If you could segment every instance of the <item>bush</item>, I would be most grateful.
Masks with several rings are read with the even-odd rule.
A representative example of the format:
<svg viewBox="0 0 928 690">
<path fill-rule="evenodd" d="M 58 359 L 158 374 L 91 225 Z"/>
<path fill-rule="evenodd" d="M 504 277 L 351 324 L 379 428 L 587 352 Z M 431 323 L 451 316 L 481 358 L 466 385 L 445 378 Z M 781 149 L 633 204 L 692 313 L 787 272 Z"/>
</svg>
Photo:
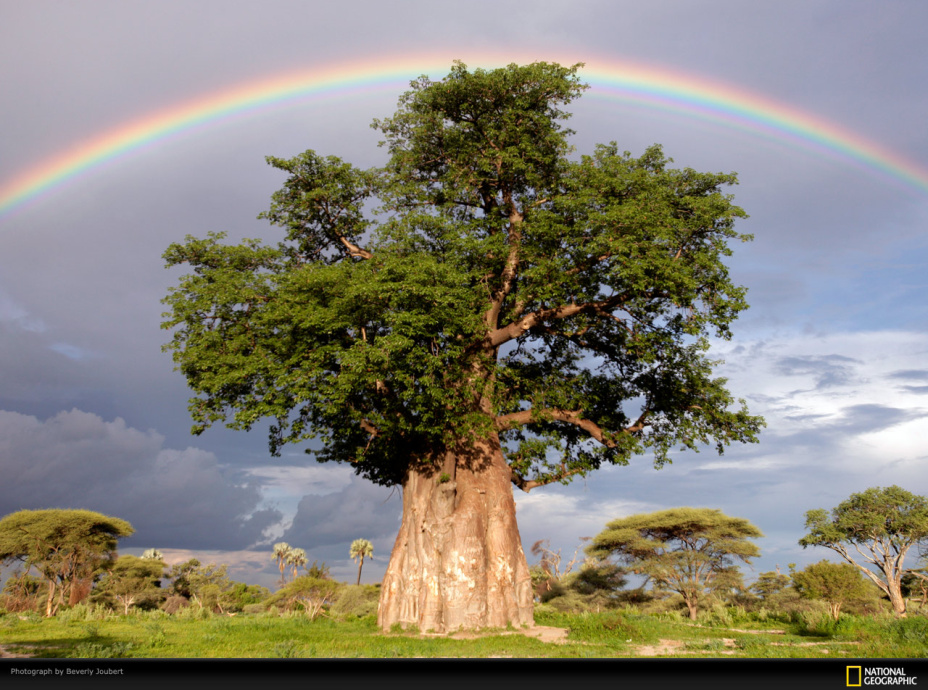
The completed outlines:
<svg viewBox="0 0 928 690">
<path fill-rule="evenodd" d="M 212 616 L 212 612 L 206 607 L 189 606 L 178 609 L 175 614 L 178 618 L 186 620 L 209 620 Z"/>
<path fill-rule="evenodd" d="M 622 602 L 621 589 L 625 583 L 624 573 L 617 565 L 601 561 L 588 561 L 577 571 L 566 574 L 559 578 L 554 577 L 537 566 L 533 566 L 532 577 L 537 600 L 543 604 L 550 604 L 553 609 L 567 613 L 598 612 L 618 607 Z"/>
<path fill-rule="evenodd" d="M 282 606 L 290 613 L 302 611 L 313 620 L 331 605 L 346 585 L 330 580 L 306 576 L 302 576 L 295 579 L 282 588 L 265 602 L 269 606 Z"/>
<path fill-rule="evenodd" d="M 827 604 L 820 601 L 815 601 L 813 606 L 806 610 L 797 612 L 795 616 L 796 621 L 799 625 L 799 634 L 821 636 L 831 636 L 835 634 L 837 626 L 837 622 L 834 618 Z"/>
<path fill-rule="evenodd" d="M 66 623 L 75 622 L 82 622 L 94 620 L 100 620 L 102 617 L 102 612 L 97 610 L 95 607 L 80 603 L 68 609 L 62 610 L 58 615 L 59 620 Z"/>
<path fill-rule="evenodd" d="M 901 642 L 918 642 L 924 644 L 928 641 L 928 618 L 918 617 L 913 617 L 894 620 L 889 626 L 889 634 L 893 637 Z"/>
<path fill-rule="evenodd" d="M 0 605 L 5 610 L 11 613 L 34 611 L 41 611 L 44 604 L 45 591 L 47 586 L 45 582 L 40 578 L 32 576 L 26 573 L 16 571 L 7 581 L 0 596 Z"/>
<path fill-rule="evenodd" d="M 266 588 L 259 585 L 250 585 L 239 582 L 235 582 L 230 590 L 224 593 L 224 599 L 226 603 L 226 610 L 232 612 L 243 612 L 247 606 L 260 604 L 271 596 L 271 592 Z"/>
<path fill-rule="evenodd" d="M 189 599 L 179 595 L 170 595 L 163 603 L 161 607 L 162 610 L 169 614 L 176 614 L 180 611 L 190 606 Z"/>
<path fill-rule="evenodd" d="M 362 618 L 369 615 L 376 614 L 379 600 L 379 587 L 372 585 L 349 585 L 344 587 L 331 606 L 330 612 L 343 618 L 352 617 Z"/>
</svg>

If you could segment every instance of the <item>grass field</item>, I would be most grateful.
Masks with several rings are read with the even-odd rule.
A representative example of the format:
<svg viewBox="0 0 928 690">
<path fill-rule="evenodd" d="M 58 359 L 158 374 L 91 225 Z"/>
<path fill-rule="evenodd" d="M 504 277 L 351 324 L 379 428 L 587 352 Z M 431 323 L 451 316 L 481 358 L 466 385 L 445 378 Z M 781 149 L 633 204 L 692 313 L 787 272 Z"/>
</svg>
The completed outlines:
<svg viewBox="0 0 928 690">
<path fill-rule="evenodd" d="M 322 617 L 312 620 L 299 615 L 171 616 L 159 611 L 116 615 L 79 607 L 48 620 L 33 614 L 0 614 L 0 643 L 6 655 L 26 655 L 36 658 L 459 658 L 623 658 L 634 657 L 827 658 L 928 658 L 928 619 L 920 616 L 908 618 L 843 616 L 837 623 L 819 614 L 777 618 L 745 613 L 736 609 L 718 609 L 693 622 L 674 614 L 640 614 L 631 609 L 593 614 L 564 614 L 540 609 L 535 620 L 551 641 L 544 641 L 518 630 L 488 630 L 466 635 L 437 636 L 408 631 L 380 632 L 373 616 L 343 620 Z"/>
</svg>

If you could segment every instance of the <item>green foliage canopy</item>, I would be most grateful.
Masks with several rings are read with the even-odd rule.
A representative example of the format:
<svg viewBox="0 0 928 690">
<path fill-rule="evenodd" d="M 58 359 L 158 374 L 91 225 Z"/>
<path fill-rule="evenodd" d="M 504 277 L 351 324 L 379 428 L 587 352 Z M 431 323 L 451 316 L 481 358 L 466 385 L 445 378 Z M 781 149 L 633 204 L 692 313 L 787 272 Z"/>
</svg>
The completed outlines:
<svg viewBox="0 0 928 690">
<path fill-rule="evenodd" d="M 765 605 L 771 605 L 775 606 L 785 598 L 791 584 L 790 577 L 781 573 L 773 571 L 767 571 L 759 574 L 756 581 L 750 586 L 750 591 L 761 599 Z"/>
<path fill-rule="evenodd" d="M 132 606 L 147 608 L 158 605 L 164 598 L 165 592 L 161 587 L 161 580 L 165 575 L 165 564 L 160 559 L 123 555 L 110 565 L 95 588 L 94 601 L 114 605 L 118 603 L 126 614 Z"/>
<path fill-rule="evenodd" d="M 187 263 L 192 269 L 167 296 L 164 329 L 175 329 L 168 349 L 196 395 L 189 403 L 197 434 L 218 421 L 245 431 L 264 418 L 272 419 L 269 443 L 274 454 L 285 444 L 321 437 L 317 460 L 347 462 L 361 475 L 386 486 L 403 482 L 411 462 L 427 463 L 465 438 L 499 434 L 515 483 L 525 490 L 588 473 L 604 463 L 625 464 L 632 455 L 652 450 L 659 466 L 674 449 L 752 441 L 763 422 L 734 401 L 707 356 L 709 334 L 730 338 L 729 325 L 746 306 L 744 288 L 732 285 L 725 263 L 729 241 L 751 239 L 734 231 L 734 221 L 746 215 L 722 189 L 736 183 L 736 175 L 674 168 L 657 145 L 636 159 L 613 143 L 571 160 L 565 106 L 583 93 L 578 68 L 541 62 L 473 72 L 457 62 L 444 80 L 415 79 L 392 118 L 375 121 L 390 157 L 385 167 L 361 170 L 338 158 L 307 151 L 291 159 L 267 158 L 288 177 L 262 217 L 286 231 L 285 239 L 273 247 L 252 239 L 226 246 L 221 232 L 171 245 L 163 255 L 169 267 Z"/>
<path fill-rule="evenodd" d="M 48 509 L 44 510 L 23 510 L 5 516 L 0 522 L 0 562 L 6 563 L 18 560 L 41 574 L 49 586 L 46 615 L 53 615 L 68 594 L 71 587 L 77 580 L 88 580 L 107 561 L 114 557 L 119 538 L 132 535 L 135 531 L 127 521 L 86 510 Z M 53 600 L 57 588 L 59 597 L 57 603 Z"/>
<path fill-rule="evenodd" d="M 793 586 L 802 598 L 826 600 L 830 608 L 833 619 L 838 620 L 842 605 L 849 601 L 866 598 L 872 586 L 867 584 L 857 568 L 848 563 L 835 563 L 824 560 L 807 566 L 803 570 L 792 573 Z"/>
<path fill-rule="evenodd" d="M 614 557 L 632 573 L 646 576 L 659 587 L 682 594 L 694 618 L 700 600 L 707 592 L 717 587 L 727 587 L 741 581 L 735 572 L 734 561 L 748 562 L 760 553 L 758 547 L 748 539 L 764 536 L 759 529 L 746 520 L 727 516 L 717 509 L 683 507 L 622 518 L 609 522 L 604 530 L 593 538 L 585 550 L 589 555 L 600 558 Z"/>
</svg>

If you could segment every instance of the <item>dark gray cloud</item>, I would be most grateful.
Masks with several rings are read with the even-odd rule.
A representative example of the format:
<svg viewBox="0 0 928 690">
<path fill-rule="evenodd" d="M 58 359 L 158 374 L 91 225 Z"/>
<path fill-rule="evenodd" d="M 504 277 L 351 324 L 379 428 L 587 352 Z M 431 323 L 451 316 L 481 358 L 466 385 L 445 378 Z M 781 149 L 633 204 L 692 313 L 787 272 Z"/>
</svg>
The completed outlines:
<svg viewBox="0 0 928 690">
<path fill-rule="evenodd" d="M 293 522 L 281 538 L 285 541 L 308 550 L 323 546 L 347 543 L 359 538 L 374 539 L 386 536 L 395 536 L 399 528 L 402 508 L 400 487 L 394 489 L 378 486 L 353 476 L 351 483 L 344 490 L 324 495 L 306 495 L 300 501 Z"/>
<path fill-rule="evenodd" d="M 789 356 L 780 358 L 776 364 L 776 373 L 785 376 L 812 376 L 815 380 L 816 388 L 827 388 L 846 385 L 852 381 L 854 368 L 850 365 L 859 363 L 855 360 L 841 355 L 827 355 L 823 356 Z"/>
<path fill-rule="evenodd" d="M 928 370 L 921 369 L 898 370 L 887 374 L 887 378 L 907 381 L 928 381 Z"/>
<path fill-rule="evenodd" d="M 901 389 L 906 392 L 913 394 L 920 395 L 928 395 L 928 386 L 903 386 Z"/>
<path fill-rule="evenodd" d="M 234 549 L 247 547 L 263 538 L 263 532 L 281 519 L 279 511 L 257 508 L 261 497 L 258 487 L 231 483 L 212 452 L 191 447 L 182 450 L 163 448 L 163 437 L 152 431 L 144 432 L 127 426 L 121 418 L 108 422 L 93 414 L 74 409 L 44 420 L 14 412 L 0 410 L 0 473 L 5 478 L 0 489 L 0 513 L 5 514 L 23 509 L 78 508 L 94 510 L 128 520 L 137 530 L 131 541 L 155 547 Z"/>
</svg>

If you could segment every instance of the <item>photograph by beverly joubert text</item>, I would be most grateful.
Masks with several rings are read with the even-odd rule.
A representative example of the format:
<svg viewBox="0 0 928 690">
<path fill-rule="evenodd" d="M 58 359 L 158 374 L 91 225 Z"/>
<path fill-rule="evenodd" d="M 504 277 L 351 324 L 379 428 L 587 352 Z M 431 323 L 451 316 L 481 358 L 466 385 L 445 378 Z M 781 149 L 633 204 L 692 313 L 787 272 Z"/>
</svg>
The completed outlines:
<svg viewBox="0 0 928 690">
<path fill-rule="evenodd" d="M 10 676 L 41 677 L 64 676 L 112 676 L 124 674 L 124 668 L 92 667 L 80 667 L 76 668 L 56 666 L 56 667 L 14 667 L 9 668 L 9 672 Z"/>
</svg>

